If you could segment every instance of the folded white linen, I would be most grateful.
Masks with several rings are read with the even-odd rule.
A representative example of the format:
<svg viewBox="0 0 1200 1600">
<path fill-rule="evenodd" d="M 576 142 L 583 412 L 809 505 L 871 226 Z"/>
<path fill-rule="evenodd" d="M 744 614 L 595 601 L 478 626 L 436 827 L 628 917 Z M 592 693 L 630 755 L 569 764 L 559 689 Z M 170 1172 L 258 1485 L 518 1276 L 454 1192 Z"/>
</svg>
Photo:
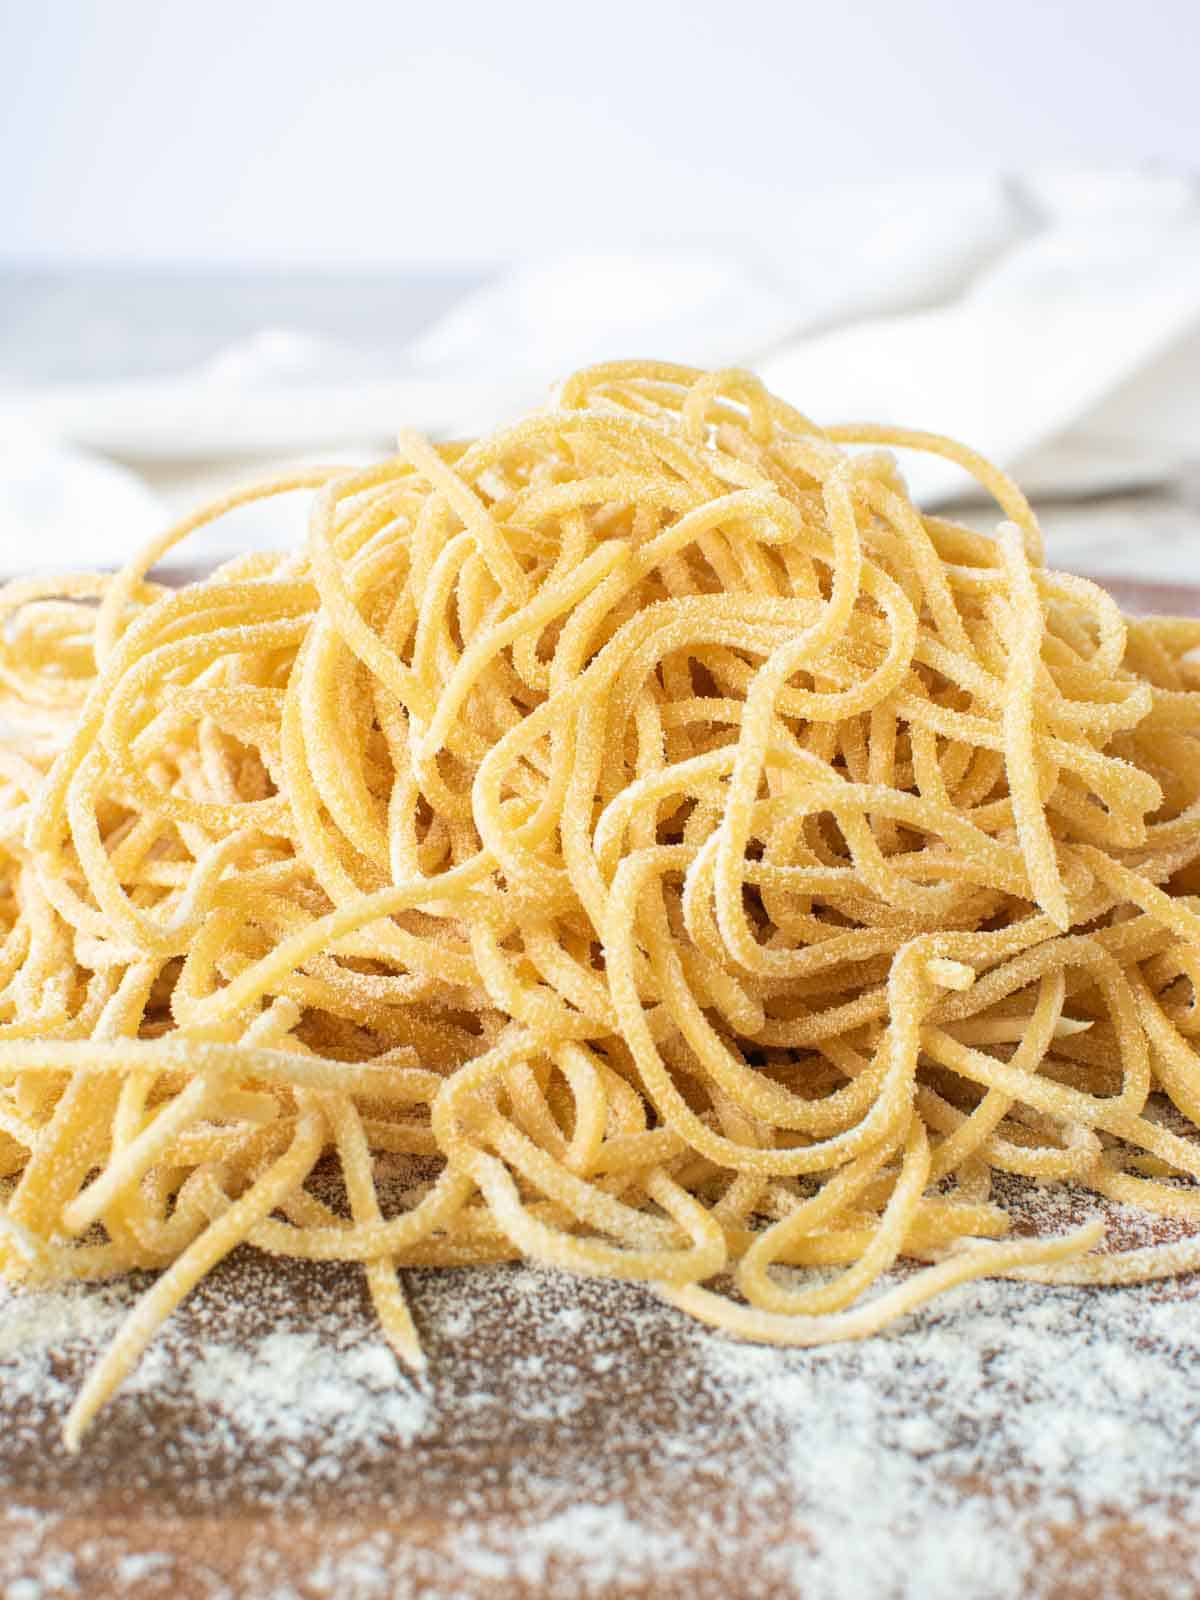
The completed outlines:
<svg viewBox="0 0 1200 1600">
<path fill-rule="evenodd" d="M 251 457 L 375 452 L 402 421 L 442 434 L 473 431 L 544 397 L 555 378 L 579 363 L 619 355 L 650 355 L 702 364 L 751 364 L 780 393 L 822 421 L 869 418 L 952 432 L 1018 473 L 1039 493 L 1077 493 L 1161 483 L 1200 461 L 1200 188 L 1187 177 L 1134 170 L 802 190 L 783 196 L 755 239 L 673 250 L 574 255 L 520 267 L 467 297 L 408 347 L 398 366 L 381 370 L 378 353 L 320 339 L 304 329 L 266 329 L 190 373 L 96 385 L 0 386 L 1 568 L 35 550 L 48 563 L 122 556 L 140 540 L 151 502 L 143 475 L 82 456 L 79 446 L 132 461 L 153 480 L 165 514 L 185 488 L 245 470 Z M 907 457 L 913 491 L 933 504 L 968 487 L 959 470 Z M 56 494 L 30 492 L 48 470 L 46 449 L 12 442 L 17 428 L 73 447 L 55 460 Z M 257 517 L 255 538 L 294 538 L 292 523 Z M 227 548 L 245 547 L 246 524 L 223 536 Z"/>
</svg>

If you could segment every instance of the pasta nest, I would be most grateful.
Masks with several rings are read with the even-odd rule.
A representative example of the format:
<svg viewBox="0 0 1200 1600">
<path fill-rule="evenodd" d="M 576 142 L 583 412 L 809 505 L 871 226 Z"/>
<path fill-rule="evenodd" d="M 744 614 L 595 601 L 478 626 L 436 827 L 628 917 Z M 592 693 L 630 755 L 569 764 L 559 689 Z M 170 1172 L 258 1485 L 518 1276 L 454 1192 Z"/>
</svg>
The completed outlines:
<svg viewBox="0 0 1200 1600">
<path fill-rule="evenodd" d="M 619 362 L 575 374 L 546 408 L 484 439 L 436 445 L 405 431 L 393 457 L 360 470 L 313 470 L 232 495 L 163 535 L 117 576 L 18 581 L 1 591 L 0 714 L 12 728 L 0 756 L 0 1267 L 25 1284 L 153 1269 L 161 1274 L 85 1387 L 67 1424 L 73 1444 L 173 1306 L 231 1248 L 363 1263 L 386 1332 L 407 1362 L 421 1354 L 396 1267 L 530 1258 L 572 1271 L 644 1280 L 691 1314 L 744 1337 L 801 1344 L 862 1335 L 966 1277 L 1015 1271 L 1072 1283 L 1148 1277 L 1198 1264 L 1191 1243 L 1105 1255 L 1098 1222 L 1048 1240 L 1009 1237 L 1008 1176 L 1069 1183 L 1171 1217 L 1197 1215 L 1200 1030 L 1200 622 L 1128 618 L 1097 585 L 1047 568 L 1035 515 L 1010 479 L 953 441 L 889 427 L 818 427 L 745 374 Z M 307 542 L 293 554 L 246 554 L 182 589 L 151 582 L 151 567 L 193 530 L 249 500 L 304 490 L 313 495 Z M 929 450 L 964 466 L 1000 507 L 995 538 L 921 511 L 907 493 L 895 450 Z M 863 1293 L 900 1262 L 915 1263 L 874 1296 Z"/>
</svg>

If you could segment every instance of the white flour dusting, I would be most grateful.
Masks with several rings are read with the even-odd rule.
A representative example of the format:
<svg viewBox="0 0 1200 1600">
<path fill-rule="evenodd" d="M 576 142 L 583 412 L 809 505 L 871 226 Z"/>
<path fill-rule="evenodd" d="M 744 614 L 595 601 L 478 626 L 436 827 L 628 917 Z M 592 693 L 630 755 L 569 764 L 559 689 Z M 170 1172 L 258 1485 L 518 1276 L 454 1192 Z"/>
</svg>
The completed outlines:
<svg viewBox="0 0 1200 1600">
<path fill-rule="evenodd" d="M 406 1446 L 417 1436 L 428 1407 L 424 1394 L 397 1382 L 396 1363 L 385 1345 L 373 1339 L 346 1338 L 344 1328 L 329 1324 L 308 1330 L 280 1329 L 247 1344 L 224 1343 L 217 1337 L 183 1349 L 171 1330 L 154 1344 L 125 1385 L 125 1394 L 150 1394 L 165 1386 L 180 1388 L 207 1411 L 211 1431 L 279 1449 L 289 1445 L 322 1442 L 324 1460 L 301 1459 L 298 1467 L 308 1474 L 321 1470 L 335 1476 L 341 1451 Z M 78 1344 L 99 1352 L 115 1334 L 137 1295 L 125 1284 L 95 1288 L 66 1287 L 36 1294 L 14 1294 L 0 1285 L 0 1406 L 6 1412 L 20 1402 L 27 1413 L 69 1405 L 78 1384 L 59 1373 L 54 1358 L 64 1349 Z"/>
<path fill-rule="evenodd" d="M 201 1559 L 160 1521 L 156 1535 L 111 1529 L 114 1475 L 137 1503 L 139 1450 L 165 1475 L 154 1492 L 183 1521 L 237 1514 L 256 1531 L 241 1550 L 201 1552 L 208 1600 L 556 1595 L 807 1596 L 830 1600 L 1052 1600 L 1136 1593 L 1140 1600 L 1192 1598 L 1200 1565 L 1200 1304 L 1188 1282 L 1100 1292 L 989 1282 L 954 1291 L 889 1333 L 857 1345 L 788 1352 L 737 1344 L 692 1325 L 640 1287 L 578 1281 L 528 1267 L 410 1274 L 434 1379 L 423 1389 L 399 1373 L 344 1274 L 300 1315 L 290 1289 L 251 1259 L 203 1289 L 153 1348 L 74 1472 L 66 1505 L 54 1472 L 29 1466 L 31 1444 L 68 1405 L 84 1357 L 110 1338 L 134 1291 L 126 1286 L 0 1298 L 0 1537 L 0 1591 L 7 1600 L 56 1600 L 105 1592 L 97 1573 L 128 1596 L 178 1595 Z M 92 1519 L 68 1540 L 54 1518 L 82 1511 Z M 294 1555 L 306 1542 L 305 1583 L 297 1589 Z"/>
</svg>

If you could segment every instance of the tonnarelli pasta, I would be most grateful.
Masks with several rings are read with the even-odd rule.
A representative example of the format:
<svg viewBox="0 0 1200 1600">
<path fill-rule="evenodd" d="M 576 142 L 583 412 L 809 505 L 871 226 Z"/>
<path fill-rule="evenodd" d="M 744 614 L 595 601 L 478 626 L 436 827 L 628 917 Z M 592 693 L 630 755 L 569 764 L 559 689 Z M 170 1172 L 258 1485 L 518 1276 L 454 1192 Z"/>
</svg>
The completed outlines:
<svg viewBox="0 0 1200 1600">
<path fill-rule="evenodd" d="M 152 1268 L 160 1274 L 80 1394 L 66 1428 L 72 1445 L 181 1297 L 236 1244 L 296 1257 L 362 1262 L 386 1333 L 405 1361 L 421 1358 L 396 1268 L 529 1257 L 576 1272 L 645 1280 L 695 1316 L 747 1338 L 802 1344 L 864 1335 L 953 1282 L 1008 1271 L 1058 1281 L 1127 1281 L 1200 1265 L 1192 1243 L 1105 1256 L 1097 1223 L 1062 1237 L 1011 1240 L 993 1173 L 1069 1183 L 1174 1218 L 1200 1215 L 1200 869 L 1200 622 L 1127 619 L 1099 587 L 1045 568 L 1036 518 L 1008 478 L 950 440 L 883 427 L 818 428 L 745 375 L 624 362 L 577 373 L 546 410 L 476 442 L 434 446 L 406 431 L 393 458 L 361 471 L 315 471 L 231 497 L 163 536 L 118 577 L 15 582 L 0 593 L 0 716 L 16 730 L 0 748 L 0 1262 L 7 1277 L 34 1285 Z M 178 591 L 150 582 L 150 566 L 189 532 L 243 499 L 311 490 L 310 536 L 295 555 L 251 554 Z M 1004 519 L 996 539 L 917 511 L 889 447 L 931 451 L 961 463 L 996 498 Z M 381 1153 L 419 1157 L 401 1199 L 376 1185 Z M 345 1206 L 309 1180 L 319 1162 L 341 1166 Z M 882 1293 L 863 1295 L 901 1257 L 923 1264 Z"/>
</svg>

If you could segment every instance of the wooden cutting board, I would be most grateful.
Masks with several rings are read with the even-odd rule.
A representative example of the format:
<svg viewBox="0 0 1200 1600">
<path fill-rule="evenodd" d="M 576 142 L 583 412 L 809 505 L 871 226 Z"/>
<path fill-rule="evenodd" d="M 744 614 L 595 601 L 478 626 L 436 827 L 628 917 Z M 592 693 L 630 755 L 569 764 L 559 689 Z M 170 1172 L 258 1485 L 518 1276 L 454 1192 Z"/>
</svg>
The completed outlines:
<svg viewBox="0 0 1200 1600">
<path fill-rule="evenodd" d="M 967 1286 L 866 1344 L 812 1352 L 751 1349 L 696 1328 L 641 1287 L 573 1280 L 521 1266 L 406 1275 L 431 1365 L 420 1385 L 397 1370 L 380 1339 L 356 1268 L 271 1261 L 239 1251 L 186 1304 L 74 1459 L 57 1437 L 65 1406 L 140 1285 L 0 1298 L 0 1595 L 5 1600 L 361 1600 L 608 1596 L 950 1600 L 1169 1600 L 1200 1592 L 1200 1284 L 1196 1279 L 1119 1291 L 1053 1291 L 1022 1284 Z M 1092 1203 L 1024 1190 L 1012 1197 L 1029 1228 L 1066 1226 Z M 1124 583 L 1111 585 L 1126 606 L 1200 613 L 1200 592 Z M 1110 1210 L 1117 1246 L 1168 1235 Z"/>
</svg>

